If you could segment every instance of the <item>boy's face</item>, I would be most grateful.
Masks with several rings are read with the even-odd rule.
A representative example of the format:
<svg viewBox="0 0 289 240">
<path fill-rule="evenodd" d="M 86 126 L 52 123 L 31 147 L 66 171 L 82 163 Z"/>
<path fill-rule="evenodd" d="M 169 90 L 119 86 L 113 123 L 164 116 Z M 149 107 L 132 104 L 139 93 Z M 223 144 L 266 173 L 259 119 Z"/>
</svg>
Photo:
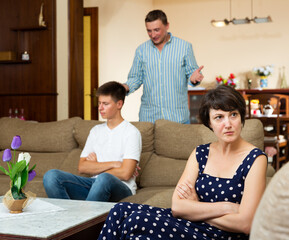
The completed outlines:
<svg viewBox="0 0 289 240">
<path fill-rule="evenodd" d="M 116 117 L 119 113 L 122 107 L 123 103 L 120 99 L 118 102 L 116 102 L 114 101 L 111 96 L 108 96 L 100 95 L 98 99 L 98 109 L 103 119 L 112 119 Z"/>
</svg>

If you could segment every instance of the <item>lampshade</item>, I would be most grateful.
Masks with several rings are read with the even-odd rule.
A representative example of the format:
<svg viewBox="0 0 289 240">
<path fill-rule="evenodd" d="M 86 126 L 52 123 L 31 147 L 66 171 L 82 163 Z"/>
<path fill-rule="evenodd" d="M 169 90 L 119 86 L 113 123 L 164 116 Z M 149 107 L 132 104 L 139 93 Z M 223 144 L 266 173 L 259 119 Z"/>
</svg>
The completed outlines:
<svg viewBox="0 0 289 240">
<path fill-rule="evenodd" d="M 249 18 L 247 17 L 248 18 L 240 19 L 234 19 L 236 18 L 232 19 L 231 23 L 232 22 L 234 24 L 249 24 L 251 22 Z"/>
<path fill-rule="evenodd" d="M 214 27 L 223 27 L 229 24 L 230 21 L 226 19 L 222 20 L 212 20 L 211 23 Z"/>
<path fill-rule="evenodd" d="M 214 27 L 223 27 L 229 25 L 230 22 L 234 24 L 235 25 L 244 24 L 248 24 L 252 21 L 255 23 L 263 23 L 272 22 L 272 20 L 270 16 L 262 18 L 258 18 L 258 17 L 253 18 L 253 0 L 251 0 L 251 19 L 247 17 L 242 19 L 231 18 L 232 7 L 231 6 L 231 0 L 230 1 L 230 20 L 225 19 L 223 20 L 212 20 L 211 23 Z"/>
<path fill-rule="evenodd" d="M 272 22 L 272 20 L 270 16 L 263 18 L 254 17 L 256 18 L 252 19 L 252 21 L 254 21 L 256 23 L 263 23 Z"/>
</svg>

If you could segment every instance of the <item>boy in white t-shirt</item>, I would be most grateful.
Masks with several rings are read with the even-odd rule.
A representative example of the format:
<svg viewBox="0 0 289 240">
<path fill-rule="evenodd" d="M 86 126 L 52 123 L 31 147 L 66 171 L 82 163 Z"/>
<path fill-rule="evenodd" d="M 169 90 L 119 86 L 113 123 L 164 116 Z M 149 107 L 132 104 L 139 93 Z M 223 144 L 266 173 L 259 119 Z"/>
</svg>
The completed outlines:
<svg viewBox="0 0 289 240">
<path fill-rule="evenodd" d="M 103 119 L 107 119 L 106 123 L 100 124 L 93 127 L 90 132 L 83 150 L 80 156 L 78 169 L 79 173 L 90 174 L 92 178 L 79 176 L 56 169 L 49 170 L 43 177 L 43 182 L 47 195 L 51 198 L 72 199 L 94 201 L 110 201 L 115 202 L 134 194 L 137 188 L 134 174 L 140 159 L 142 145 L 141 140 L 141 135 L 138 129 L 124 119 L 121 114 L 121 110 L 124 103 L 126 92 L 125 88 L 119 83 L 115 82 L 109 82 L 99 87 L 97 93 L 99 105 L 98 109 Z"/>
</svg>

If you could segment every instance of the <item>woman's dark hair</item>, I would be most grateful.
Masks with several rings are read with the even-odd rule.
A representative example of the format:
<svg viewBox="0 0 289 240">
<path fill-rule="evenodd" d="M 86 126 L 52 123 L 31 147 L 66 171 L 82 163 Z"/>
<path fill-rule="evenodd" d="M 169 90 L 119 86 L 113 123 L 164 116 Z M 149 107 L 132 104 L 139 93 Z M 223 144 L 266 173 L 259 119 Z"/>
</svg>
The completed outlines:
<svg viewBox="0 0 289 240">
<path fill-rule="evenodd" d="M 245 121 L 246 111 L 246 104 L 244 99 L 242 95 L 236 90 L 231 87 L 223 85 L 221 85 L 217 87 L 217 88 L 209 90 L 203 97 L 201 103 L 201 105 L 199 109 L 199 118 L 203 124 L 207 127 L 211 129 L 210 124 L 210 109 L 220 110 L 227 111 L 232 111 L 236 110 L 240 113 L 241 119 L 242 124 L 244 125 Z"/>
<path fill-rule="evenodd" d="M 155 21 L 159 19 L 164 25 L 167 25 L 168 23 L 166 14 L 161 10 L 155 10 L 151 11 L 146 15 L 145 22 L 151 22 Z"/>
<path fill-rule="evenodd" d="M 96 94 L 97 96 L 98 97 L 102 95 L 105 96 L 111 96 L 114 102 L 119 102 L 117 101 L 121 100 L 124 102 L 126 94 L 126 90 L 123 85 L 115 81 L 110 81 L 112 82 L 108 82 L 99 87 Z"/>
</svg>

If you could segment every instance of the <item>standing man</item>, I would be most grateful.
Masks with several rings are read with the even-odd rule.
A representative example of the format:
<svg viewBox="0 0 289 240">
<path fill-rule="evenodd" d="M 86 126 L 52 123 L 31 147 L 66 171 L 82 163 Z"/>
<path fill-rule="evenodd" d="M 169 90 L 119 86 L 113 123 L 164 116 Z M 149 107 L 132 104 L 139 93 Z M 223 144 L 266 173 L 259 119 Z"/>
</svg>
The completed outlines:
<svg viewBox="0 0 289 240">
<path fill-rule="evenodd" d="M 168 32 L 169 26 L 166 15 L 162 10 L 153 10 L 146 15 L 145 22 L 146 28 L 150 39 L 138 47 L 136 51 L 134 61 L 128 76 L 128 80 L 124 85 L 129 95 L 135 91 L 143 84 L 143 94 L 141 98 L 141 105 L 139 115 L 139 121 L 143 121 L 154 122 L 158 119 L 165 119 L 182 123 L 190 123 L 189 115 L 187 87 L 188 83 L 194 86 L 198 84 L 203 80 L 203 76 L 201 72 L 203 65 L 199 68 L 196 62 L 191 44 L 174 36 Z"/>
<path fill-rule="evenodd" d="M 115 82 L 109 82 L 98 88 L 97 95 L 99 98 L 99 111 L 102 116 L 107 122 L 93 127 L 90 132 L 83 150 L 80 156 L 78 169 L 80 173 L 88 174 L 93 177 L 84 177 L 71 174 L 57 169 L 53 169 L 46 172 L 43 178 L 43 183 L 48 197 L 52 198 L 71 199 L 93 201 L 109 201 L 116 202 L 128 196 L 135 194 L 137 188 L 134 174 L 140 159 L 141 150 L 142 146 L 141 141 L 141 135 L 138 129 L 122 118 L 121 111 L 126 93 L 125 89 L 122 84 Z"/>
</svg>

